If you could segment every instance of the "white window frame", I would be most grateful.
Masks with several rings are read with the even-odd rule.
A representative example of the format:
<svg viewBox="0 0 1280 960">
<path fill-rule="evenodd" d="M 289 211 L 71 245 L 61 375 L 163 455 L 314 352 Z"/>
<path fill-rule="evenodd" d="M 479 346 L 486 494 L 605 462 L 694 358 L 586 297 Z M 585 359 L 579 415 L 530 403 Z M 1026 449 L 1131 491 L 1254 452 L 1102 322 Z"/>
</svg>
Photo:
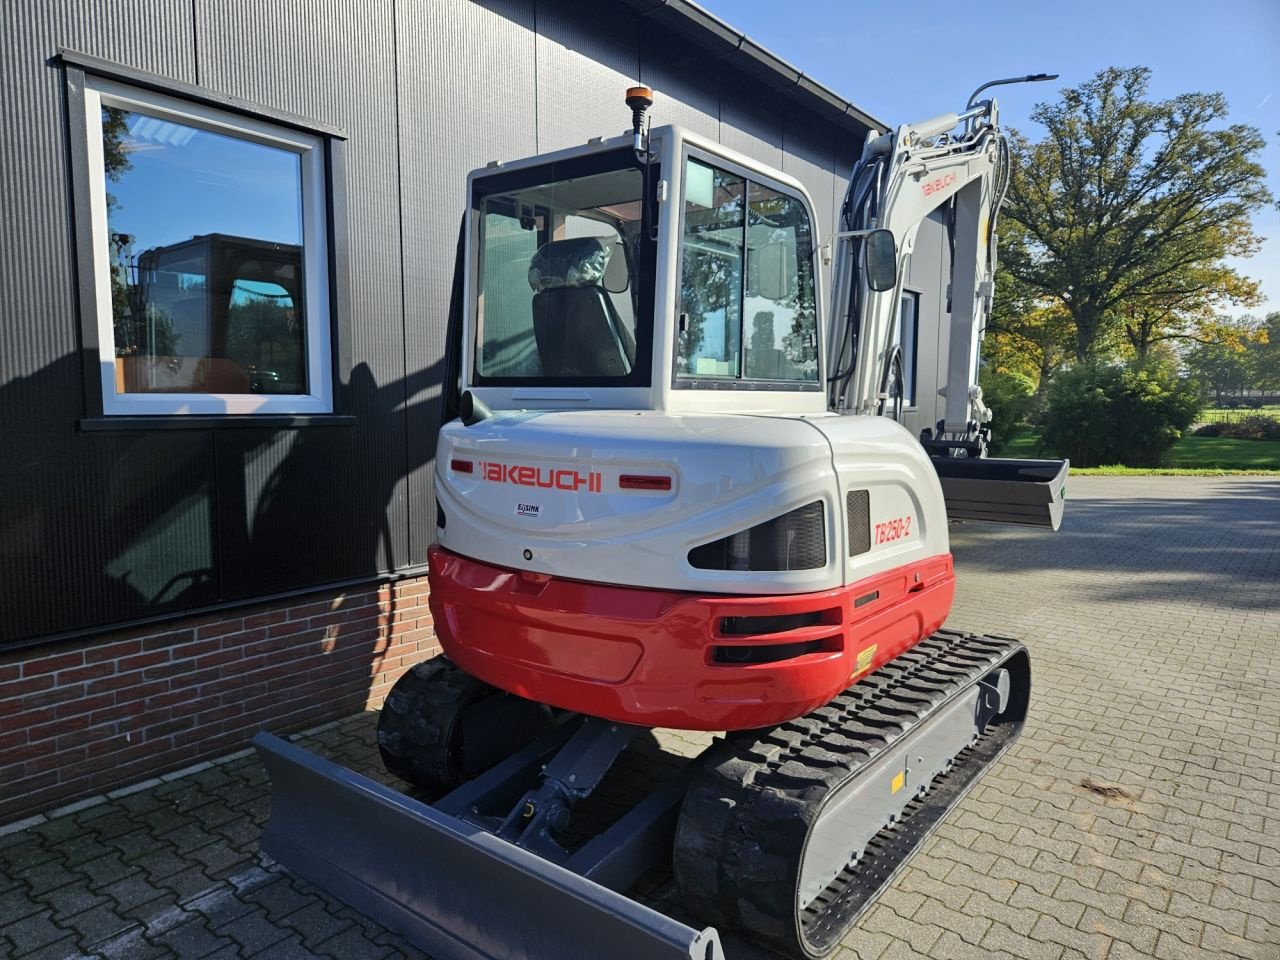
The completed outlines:
<svg viewBox="0 0 1280 960">
<path fill-rule="evenodd" d="M 88 76 L 84 92 L 93 266 L 103 410 L 105 416 L 168 416 L 329 414 L 333 412 L 333 352 L 329 289 L 329 265 L 324 140 L 320 136 L 220 110 L 103 78 Z M 142 112 L 181 124 L 296 153 L 301 159 L 304 284 L 303 290 L 308 394 L 286 395 L 195 393 L 116 393 L 115 336 L 110 282 L 111 268 L 101 114 L 103 106 Z"/>
</svg>

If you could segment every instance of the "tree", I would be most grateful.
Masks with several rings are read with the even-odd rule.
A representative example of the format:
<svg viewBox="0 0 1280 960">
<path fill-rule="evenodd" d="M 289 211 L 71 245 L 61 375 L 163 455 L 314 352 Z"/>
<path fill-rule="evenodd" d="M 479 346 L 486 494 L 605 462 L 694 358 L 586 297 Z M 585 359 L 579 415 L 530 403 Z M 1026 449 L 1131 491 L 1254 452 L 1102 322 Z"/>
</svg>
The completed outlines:
<svg viewBox="0 0 1280 960">
<path fill-rule="evenodd" d="M 1152 324 L 1145 333 L 1141 321 L 1135 331 L 1138 344 L 1151 344 L 1157 324 L 1180 322 L 1208 302 L 1247 290 L 1245 281 L 1223 263 L 1224 256 L 1250 254 L 1258 244 L 1249 224 L 1250 215 L 1273 200 L 1256 157 L 1265 143 L 1256 128 L 1239 124 L 1222 127 L 1228 106 L 1221 94 L 1188 93 L 1158 103 L 1146 99 L 1150 70 L 1108 68 L 1078 87 L 1065 90 L 1061 103 L 1038 104 L 1031 117 L 1047 129 L 1047 138 L 1033 145 L 1015 131 L 1010 138 L 1013 163 L 1001 228 L 1003 268 L 1038 296 L 1063 305 L 1074 327 L 1077 360 L 1098 354 L 1129 316 Z"/>
<path fill-rule="evenodd" d="M 1280 392 L 1280 310 L 1269 314 L 1248 345 L 1249 363 L 1249 375 L 1254 387 L 1265 391 Z"/>
<path fill-rule="evenodd" d="M 1223 394 L 1241 390 L 1249 380 L 1249 357 L 1243 349 L 1236 349 L 1221 343 L 1208 343 L 1196 346 L 1184 356 L 1183 361 L 1188 372 L 1205 386 L 1213 390 L 1216 404 L 1221 405 Z"/>
</svg>

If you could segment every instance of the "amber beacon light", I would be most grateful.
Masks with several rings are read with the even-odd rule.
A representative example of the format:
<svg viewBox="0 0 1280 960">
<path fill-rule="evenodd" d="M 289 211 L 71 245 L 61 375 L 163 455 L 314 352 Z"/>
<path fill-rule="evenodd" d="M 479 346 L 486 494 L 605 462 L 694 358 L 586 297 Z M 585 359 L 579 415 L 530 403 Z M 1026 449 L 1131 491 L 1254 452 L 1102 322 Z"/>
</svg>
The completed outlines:
<svg viewBox="0 0 1280 960">
<path fill-rule="evenodd" d="M 628 88 L 625 103 L 632 109 L 632 118 L 634 142 L 634 149 L 639 152 L 644 148 L 642 131 L 645 113 L 653 102 L 652 91 L 646 86 L 641 85 Z"/>
</svg>

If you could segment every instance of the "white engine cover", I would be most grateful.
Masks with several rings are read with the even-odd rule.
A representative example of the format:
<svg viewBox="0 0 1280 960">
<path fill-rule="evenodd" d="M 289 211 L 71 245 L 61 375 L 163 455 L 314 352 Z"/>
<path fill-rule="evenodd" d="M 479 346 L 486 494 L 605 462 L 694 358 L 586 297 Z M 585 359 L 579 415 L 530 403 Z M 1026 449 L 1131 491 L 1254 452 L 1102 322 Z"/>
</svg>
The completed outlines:
<svg viewBox="0 0 1280 960">
<path fill-rule="evenodd" d="M 440 431 L 436 465 L 436 498 L 447 522 L 437 533 L 439 544 L 463 556 L 501 566 L 591 582 L 710 593 L 791 594 L 834 588 L 948 550 L 945 510 L 939 481 L 920 445 L 901 426 L 885 418 L 826 415 L 782 416 L 579 410 L 501 412 L 470 427 L 453 420 Z M 786 571 L 709 570 L 692 567 L 687 556 L 692 548 L 736 533 L 816 501 L 823 502 L 828 563 L 822 568 Z M 869 490 L 871 542 L 867 552 L 850 558 L 845 507 L 848 490 Z M 671 490 L 621 489 L 622 475 L 671 476 Z"/>
</svg>

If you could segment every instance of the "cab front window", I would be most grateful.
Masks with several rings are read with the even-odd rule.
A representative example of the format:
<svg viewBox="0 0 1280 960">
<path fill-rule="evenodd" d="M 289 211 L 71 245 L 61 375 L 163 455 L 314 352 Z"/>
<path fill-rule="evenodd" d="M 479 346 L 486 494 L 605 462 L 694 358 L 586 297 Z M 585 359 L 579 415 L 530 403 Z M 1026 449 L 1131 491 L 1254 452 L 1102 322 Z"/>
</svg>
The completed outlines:
<svg viewBox="0 0 1280 960">
<path fill-rule="evenodd" d="M 652 306 L 650 289 L 653 257 L 645 199 L 646 173 L 629 150 L 478 179 L 473 203 L 477 233 L 475 383 L 492 385 L 558 383 L 625 385 L 648 382 L 647 355 Z"/>
</svg>

